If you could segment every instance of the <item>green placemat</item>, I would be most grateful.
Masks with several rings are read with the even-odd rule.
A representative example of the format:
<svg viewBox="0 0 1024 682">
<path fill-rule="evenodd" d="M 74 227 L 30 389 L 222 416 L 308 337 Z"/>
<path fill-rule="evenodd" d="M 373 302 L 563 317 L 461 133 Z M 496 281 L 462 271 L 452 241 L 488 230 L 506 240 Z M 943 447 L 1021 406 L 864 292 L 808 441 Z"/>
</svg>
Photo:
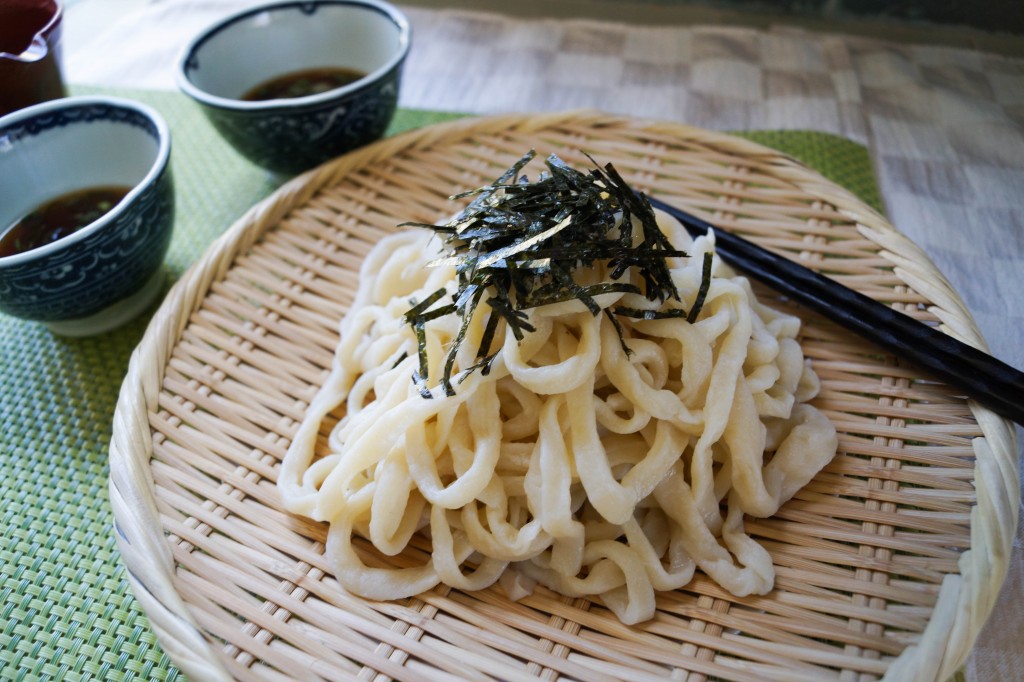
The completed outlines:
<svg viewBox="0 0 1024 682">
<path fill-rule="evenodd" d="M 0 542 L 0 680 L 165 680 L 184 679 L 162 651 L 128 587 L 112 533 L 112 519 L 107 494 L 107 452 L 117 395 L 132 351 L 141 338 L 156 305 L 143 316 L 114 332 L 76 341 L 57 337 L 40 325 L 0 314 Z M 281 181 L 248 163 L 223 142 L 191 101 L 178 93 L 75 88 L 74 94 L 103 93 L 129 97 L 152 105 L 166 117 L 172 132 L 172 161 L 178 201 L 175 232 L 166 263 L 171 283 L 245 210 L 272 191 Z M 798 131 L 745 132 L 743 136 L 793 155 L 878 208 L 880 202 L 868 154 L 862 146 L 831 134 Z M 454 118 L 454 114 L 405 110 L 397 114 L 390 133 Z"/>
</svg>

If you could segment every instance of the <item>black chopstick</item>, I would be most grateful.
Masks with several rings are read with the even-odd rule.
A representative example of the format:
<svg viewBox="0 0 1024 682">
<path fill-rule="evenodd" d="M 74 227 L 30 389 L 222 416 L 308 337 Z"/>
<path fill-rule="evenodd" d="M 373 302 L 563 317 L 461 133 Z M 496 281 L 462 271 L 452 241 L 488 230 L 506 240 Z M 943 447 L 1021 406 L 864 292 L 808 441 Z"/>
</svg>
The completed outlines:
<svg viewBox="0 0 1024 682">
<path fill-rule="evenodd" d="M 701 219 L 653 197 L 648 196 L 649 203 L 678 220 L 693 237 L 701 236 L 711 229 L 715 231 L 716 252 L 722 259 L 785 296 L 806 306 L 898 356 L 912 362 L 932 375 L 1003 416 L 1024 425 L 1024 373 L 969 345 L 782 256 L 773 253 L 733 233 L 720 229 Z"/>
</svg>

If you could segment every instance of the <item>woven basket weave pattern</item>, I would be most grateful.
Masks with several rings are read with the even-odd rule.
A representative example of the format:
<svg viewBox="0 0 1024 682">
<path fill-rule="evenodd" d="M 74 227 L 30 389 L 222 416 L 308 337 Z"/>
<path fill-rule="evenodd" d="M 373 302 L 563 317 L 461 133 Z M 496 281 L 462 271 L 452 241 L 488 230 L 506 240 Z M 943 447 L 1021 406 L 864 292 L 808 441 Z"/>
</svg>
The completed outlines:
<svg viewBox="0 0 1024 682">
<path fill-rule="evenodd" d="M 749 141 L 679 126 L 578 113 L 461 121 L 405 134 L 340 159 L 292 181 L 237 222 L 176 285 L 135 353 L 119 402 L 111 453 L 111 498 L 130 581 L 168 653 L 186 673 L 201 679 L 429 678 L 720 679 L 875 679 L 946 679 L 963 660 L 1002 582 L 1016 504 L 1012 435 L 1006 424 L 878 350 L 805 311 L 801 343 L 824 385 L 816 404 L 832 418 L 840 434 L 840 451 L 833 462 L 771 520 L 748 520 L 747 529 L 771 551 L 777 570 L 776 589 L 766 597 L 734 598 L 700 573 L 686 589 L 660 595 L 656 619 L 627 628 L 597 602 L 568 599 L 542 589 L 519 603 L 509 603 L 498 587 L 472 594 L 440 588 L 405 602 L 368 602 L 346 594 L 334 581 L 322 555 L 326 528 L 281 511 L 275 472 L 303 413 L 330 365 L 340 320 L 355 292 L 359 263 L 374 242 L 404 220 L 433 222 L 453 212 L 449 194 L 490 181 L 530 147 L 583 167 L 583 151 L 614 165 L 631 183 L 784 253 L 923 320 L 942 321 L 971 343 L 980 341 L 958 298 L 924 257 L 863 202 L 795 162 Z M 390 559 L 400 566 L 420 561 L 408 555 Z"/>
</svg>

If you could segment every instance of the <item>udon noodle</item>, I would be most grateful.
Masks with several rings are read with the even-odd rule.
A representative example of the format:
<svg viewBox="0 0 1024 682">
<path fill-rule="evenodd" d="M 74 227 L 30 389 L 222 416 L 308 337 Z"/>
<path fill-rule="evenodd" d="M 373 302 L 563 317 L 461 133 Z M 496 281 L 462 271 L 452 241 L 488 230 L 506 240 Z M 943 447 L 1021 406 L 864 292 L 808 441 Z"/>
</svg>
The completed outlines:
<svg viewBox="0 0 1024 682">
<path fill-rule="evenodd" d="M 476 311 L 455 364 L 453 396 L 434 387 L 428 400 L 410 378 L 417 369 L 417 337 L 403 319 L 411 304 L 442 287 L 456 291 L 452 267 L 423 267 L 438 252 L 437 241 L 425 232 L 409 231 L 383 239 L 364 259 L 357 296 L 343 322 L 332 370 L 309 407 L 281 467 L 279 484 L 286 509 L 330 524 L 325 552 L 340 584 L 352 593 L 376 600 L 404 598 L 443 584 L 462 590 L 478 590 L 513 575 L 515 585 L 540 583 L 568 597 L 597 597 L 625 623 L 637 623 L 654 615 L 656 592 L 684 587 L 698 568 L 733 595 L 763 594 L 773 588 L 774 568 L 767 550 L 744 531 L 744 515 L 770 517 L 833 457 L 838 443 L 830 420 L 808 403 L 820 385 L 796 341 L 800 320 L 759 303 L 747 282 L 714 257 L 710 286 L 697 319 L 622 319 L 618 330 L 609 315 L 595 315 L 578 301 L 551 304 L 528 311 L 534 331 L 521 340 L 500 332 L 490 372 L 470 371 L 486 305 Z M 691 257 L 670 259 L 670 273 L 684 305 L 693 303 L 701 283 L 703 254 L 714 252 L 714 234 L 693 241 L 670 219 L 659 216 L 660 228 Z M 435 377 L 461 322 L 450 314 L 425 325 L 429 376 Z M 650 302 L 633 293 L 597 296 L 600 306 L 650 307 Z M 324 442 L 317 439 L 331 413 L 341 417 Z M 376 552 L 353 538 L 367 538 Z"/>
</svg>

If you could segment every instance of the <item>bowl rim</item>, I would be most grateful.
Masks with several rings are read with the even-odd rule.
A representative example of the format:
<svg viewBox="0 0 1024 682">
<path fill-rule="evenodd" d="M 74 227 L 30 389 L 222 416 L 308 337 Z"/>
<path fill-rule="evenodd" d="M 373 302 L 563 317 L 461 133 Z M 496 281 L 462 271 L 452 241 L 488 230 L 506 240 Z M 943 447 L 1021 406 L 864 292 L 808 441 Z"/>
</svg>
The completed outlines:
<svg viewBox="0 0 1024 682">
<path fill-rule="evenodd" d="M 126 98 L 97 95 L 67 97 L 30 106 L 0 117 L 0 143 L 4 138 L 2 130 L 11 125 L 42 114 L 87 106 L 101 105 L 131 110 L 147 118 L 156 128 L 158 145 L 156 156 L 146 173 L 115 206 L 98 218 L 75 232 L 51 243 L 29 250 L 7 256 L 0 256 L 0 269 L 20 265 L 33 260 L 43 258 L 59 251 L 69 248 L 118 219 L 135 199 L 153 184 L 169 163 L 171 141 L 169 128 L 163 116 L 152 107 Z M 7 225 L 0 225 L 0 230 L 6 231 Z"/>
<path fill-rule="evenodd" d="M 332 101 L 359 91 L 382 79 L 403 63 L 410 49 L 412 29 L 404 12 L 384 0 L 271 0 L 253 5 L 224 16 L 200 31 L 183 48 L 176 63 L 175 74 L 178 86 L 187 95 L 205 105 L 225 109 L 255 113 L 263 111 L 286 108 L 298 108 Z M 399 32 L 399 47 L 384 64 L 352 83 L 320 93 L 301 97 L 253 101 L 224 97 L 212 94 L 195 85 L 188 76 L 188 66 L 197 51 L 205 43 L 234 24 L 249 17 L 263 12 L 298 9 L 306 14 L 310 6 L 356 6 L 374 10 L 382 14 L 394 23 Z"/>
</svg>

